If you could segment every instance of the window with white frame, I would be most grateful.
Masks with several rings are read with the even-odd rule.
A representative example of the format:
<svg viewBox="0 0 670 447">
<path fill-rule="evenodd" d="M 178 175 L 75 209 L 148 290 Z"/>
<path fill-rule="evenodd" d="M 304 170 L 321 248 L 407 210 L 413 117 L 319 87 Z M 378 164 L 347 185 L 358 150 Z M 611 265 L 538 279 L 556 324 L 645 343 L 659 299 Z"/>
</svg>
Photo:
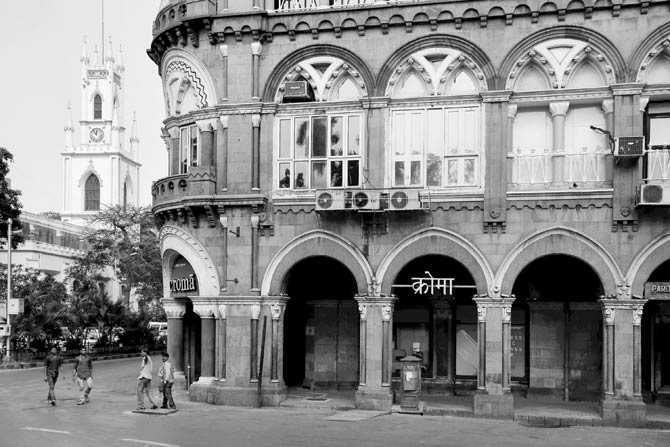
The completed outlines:
<svg viewBox="0 0 670 447">
<path fill-rule="evenodd" d="M 392 113 L 391 131 L 393 155 L 392 182 L 394 186 L 457 187 L 475 187 L 480 185 L 481 149 L 480 109 L 477 105 L 467 107 L 433 107 L 424 109 L 398 110 Z"/>
<path fill-rule="evenodd" d="M 180 128 L 180 174 L 184 174 L 187 173 L 190 167 L 197 167 L 199 164 L 199 158 L 200 154 L 199 147 L 199 132 L 196 124 L 185 126 Z"/>
<path fill-rule="evenodd" d="M 280 190 L 302 190 L 324 188 L 357 187 L 361 186 L 362 140 L 362 116 L 358 114 L 320 114 L 313 115 L 278 117 L 277 122 L 277 142 L 276 187 Z"/>
</svg>

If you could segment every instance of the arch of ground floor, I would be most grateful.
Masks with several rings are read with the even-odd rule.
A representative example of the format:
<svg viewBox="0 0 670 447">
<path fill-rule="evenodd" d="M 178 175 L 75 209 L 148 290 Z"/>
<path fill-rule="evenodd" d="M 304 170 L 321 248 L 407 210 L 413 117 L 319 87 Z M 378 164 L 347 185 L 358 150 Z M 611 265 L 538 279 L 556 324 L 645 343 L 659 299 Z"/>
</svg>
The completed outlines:
<svg viewBox="0 0 670 447">
<path fill-rule="evenodd" d="M 631 262 L 625 277 L 628 281 L 630 292 L 632 296 L 643 297 L 645 284 L 655 270 L 670 258 L 670 234 L 666 233 L 658 236 L 639 251 Z"/>
<path fill-rule="evenodd" d="M 496 272 L 494 283 L 494 287 L 505 294 L 511 294 L 514 283 L 523 269 L 535 260 L 551 254 L 559 254 L 575 257 L 591 267 L 597 274 L 603 286 L 604 295 L 609 296 L 617 295 L 617 284 L 622 281 L 623 275 L 614 257 L 599 243 L 584 233 L 565 227 L 551 227 L 532 234 L 520 241 L 507 255 Z"/>
<path fill-rule="evenodd" d="M 206 248 L 195 238 L 185 231 L 177 227 L 170 225 L 166 225 L 161 228 L 160 235 L 160 243 L 162 259 L 163 281 L 163 296 L 170 296 L 170 279 L 171 270 L 176 259 L 181 255 L 189 262 L 197 278 L 199 294 L 202 296 L 215 296 L 219 295 L 220 289 L 220 282 L 217 268 Z"/>
<path fill-rule="evenodd" d="M 377 270 L 377 280 L 381 287 L 381 294 L 390 296 L 393 292 L 393 284 L 396 278 L 406 265 L 416 258 L 427 255 L 443 255 L 458 260 L 471 274 L 476 288 L 473 293 L 488 293 L 494 277 L 493 272 L 484 254 L 471 242 L 459 234 L 449 230 L 440 228 L 428 228 L 417 232 L 407 237 L 394 246 L 384 257 Z"/>
<path fill-rule="evenodd" d="M 300 235 L 290 241 L 278 250 L 271 260 L 266 269 L 261 285 L 261 296 L 274 296 L 286 293 L 288 274 L 295 265 L 308 258 L 316 256 L 324 256 L 335 260 L 348 267 L 355 280 L 357 295 L 368 295 L 368 285 L 372 283 L 374 274 L 367 260 L 359 248 L 349 241 L 334 233 L 322 230 L 313 230 Z"/>
</svg>

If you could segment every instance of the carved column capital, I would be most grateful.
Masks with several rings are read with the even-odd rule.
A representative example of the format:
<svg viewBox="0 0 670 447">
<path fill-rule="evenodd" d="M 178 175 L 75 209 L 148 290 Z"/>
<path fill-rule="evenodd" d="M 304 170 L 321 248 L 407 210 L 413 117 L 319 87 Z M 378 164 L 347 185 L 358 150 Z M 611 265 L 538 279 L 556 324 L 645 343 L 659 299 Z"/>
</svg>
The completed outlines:
<svg viewBox="0 0 670 447">
<path fill-rule="evenodd" d="M 258 320 L 259 318 L 261 309 L 261 305 L 259 304 L 253 304 L 250 306 L 251 314 L 251 319 L 254 320 Z"/>
<path fill-rule="evenodd" d="M 360 320 L 363 321 L 367 321 L 367 318 L 368 306 L 364 304 L 360 304 L 358 305 L 358 309 L 360 316 Z"/>
<path fill-rule="evenodd" d="M 516 104 L 509 104 L 507 107 L 507 118 L 513 119 L 516 117 L 518 110 L 518 105 Z"/>
<path fill-rule="evenodd" d="M 639 111 L 643 113 L 646 111 L 650 98 L 646 96 L 642 96 L 640 99 L 639 107 Z"/>
<path fill-rule="evenodd" d="M 221 115 L 220 117 L 219 115 L 219 120 L 223 129 L 227 129 L 229 125 L 229 116 L 227 115 Z"/>
<path fill-rule="evenodd" d="M 606 99 L 602 101 L 601 109 L 605 115 L 612 114 L 614 111 L 614 101 L 611 99 Z"/>
<path fill-rule="evenodd" d="M 228 227 L 228 217 L 225 215 L 220 215 L 219 217 L 219 221 L 223 229 L 227 229 Z"/>
<path fill-rule="evenodd" d="M 260 56 L 262 51 L 262 44 L 259 42 L 253 42 L 251 45 L 252 55 L 256 56 Z"/>
<path fill-rule="evenodd" d="M 200 316 L 200 318 L 214 318 L 214 317 L 218 310 L 216 304 L 200 302 L 193 302 L 193 312 Z"/>
<path fill-rule="evenodd" d="M 633 326 L 640 326 L 643 314 L 643 308 L 644 304 L 637 304 L 632 306 L 633 308 Z"/>
<path fill-rule="evenodd" d="M 220 304 L 217 306 L 218 318 L 221 319 L 225 319 L 227 318 L 227 314 L 228 306 L 224 304 Z"/>
<path fill-rule="evenodd" d="M 207 132 L 215 130 L 217 125 L 215 119 L 202 119 L 204 120 L 200 120 L 196 121 L 196 124 L 201 132 Z"/>
<path fill-rule="evenodd" d="M 253 228 L 259 228 L 260 218 L 259 216 L 254 214 L 255 215 L 252 215 L 250 219 L 252 229 Z"/>
<path fill-rule="evenodd" d="M 549 108 L 552 116 L 552 118 L 556 116 L 566 116 L 570 105 L 569 101 L 560 101 L 558 102 L 553 102 L 549 104 Z"/>
<path fill-rule="evenodd" d="M 274 303 L 270 305 L 270 307 L 272 320 L 279 320 L 280 316 L 281 316 L 284 305 L 282 305 L 278 303 Z"/>
<path fill-rule="evenodd" d="M 178 300 L 163 298 L 162 301 L 163 307 L 165 311 L 168 318 L 183 318 L 185 311 L 186 307 L 184 302 Z"/>
<path fill-rule="evenodd" d="M 485 323 L 486 321 L 487 307 L 482 305 L 478 305 L 477 308 L 477 319 L 479 323 Z"/>
<path fill-rule="evenodd" d="M 603 310 L 603 315 L 604 321 L 606 325 L 614 325 L 615 320 L 615 316 L 616 310 L 612 307 L 604 307 Z"/>
<path fill-rule="evenodd" d="M 393 305 L 387 304 L 382 307 L 382 321 L 390 321 L 392 317 L 393 309 Z"/>
<path fill-rule="evenodd" d="M 253 127 L 257 128 L 260 127 L 261 117 L 261 115 L 259 114 L 254 114 L 251 116 L 252 126 Z"/>
<path fill-rule="evenodd" d="M 224 44 L 220 44 L 219 47 L 219 51 L 223 59 L 228 57 L 228 45 Z"/>
</svg>

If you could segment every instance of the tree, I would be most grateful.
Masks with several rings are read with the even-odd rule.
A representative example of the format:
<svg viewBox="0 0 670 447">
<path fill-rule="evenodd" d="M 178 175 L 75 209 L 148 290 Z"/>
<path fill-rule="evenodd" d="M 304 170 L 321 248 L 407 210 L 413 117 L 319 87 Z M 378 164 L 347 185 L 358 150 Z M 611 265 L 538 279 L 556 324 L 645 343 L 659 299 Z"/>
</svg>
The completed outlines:
<svg viewBox="0 0 670 447">
<path fill-rule="evenodd" d="M 19 200 L 21 192 L 10 187 L 10 183 L 6 176 L 9 174 L 9 163 L 13 161 L 13 155 L 5 147 L 0 147 L 0 234 L 7 235 L 7 219 L 12 218 L 12 230 L 17 230 L 23 228 L 19 219 L 22 206 Z M 23 235 L 12 235 L 12 248 L 16 248 L 23 240 Z"/>
</svg>

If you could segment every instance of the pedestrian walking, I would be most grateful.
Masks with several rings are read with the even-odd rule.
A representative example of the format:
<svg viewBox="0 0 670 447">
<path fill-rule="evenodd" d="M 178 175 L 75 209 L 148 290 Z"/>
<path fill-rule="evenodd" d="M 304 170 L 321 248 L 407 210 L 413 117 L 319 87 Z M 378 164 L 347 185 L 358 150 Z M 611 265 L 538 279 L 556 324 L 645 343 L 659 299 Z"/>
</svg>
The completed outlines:
<svg viewBox="0 0 670 447">
<path fill-rule="evenodd" d="M 151 390 L 151 382 L 153 371 L 152 361 L 146 349 L 142 349 L 141 353 L 142 356 L 140 372 L 138 377 L 137 396 L 138 410 L 144 410 L 144 394 L 146 393 L 147 398 L 151 404 L 151 409 L 157 409 L 158 407 L 152 399 L 150 394 Z"/>
<path fill-rule="evenodd" d="M 45 371 L 45 382 L 47 382 L 49 387 L 47 402 L 54 406 L 56 405 L 55 387 L 59 374 L 63 372 L 63 360 L 55 347 L 52 347 L 50 351 L 47 355 L 44 361 Z"/>
<path fill-rule="evenodd" d="M 162 352 L 162 363 L 158 373 L 160 378 L 163 391 L 163 402 L 161 408 L 165 409 L 167 408 L 176 409 L 172 394 L 172 388 L 174 381 L 174 368 L 169 360 L 169 354 L 166 352 Z"/>
<path fill-rule="evenodd" d="M 73 367 L 73 383 L 75 380 L 78 382 L 79 388 L 82 393 L 80 399 L 77 403 L 77 405 L 82 405 L 89 402 L 89 396 L 93 383 L 93 379 L 92 375 L 93 371 L 92 366 L 92 361 L 85 348 L 81 348 L 80 355 L 76 357 Z"/>
</svg>

